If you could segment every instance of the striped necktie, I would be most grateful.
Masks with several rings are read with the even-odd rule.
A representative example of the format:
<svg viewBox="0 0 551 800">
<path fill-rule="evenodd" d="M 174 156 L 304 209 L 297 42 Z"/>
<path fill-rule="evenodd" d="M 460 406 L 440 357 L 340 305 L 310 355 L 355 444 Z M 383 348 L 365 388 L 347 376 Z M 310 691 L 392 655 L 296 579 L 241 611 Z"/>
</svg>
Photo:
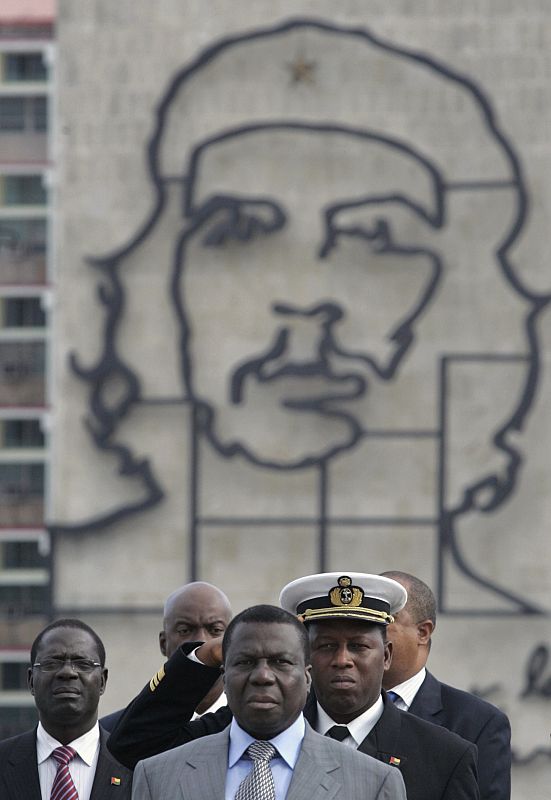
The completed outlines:
<svg viewBox="0 0 551 800">
<path fill-rule="evenodd" d="M 77 790 L 75 786 L 69 770 L 69 762 L 73 759 L 76 754 L 75 750 L 68 746 L 60 746 L 54 750 L 51 754 L 58 764 L 57 770 L 51 790 L 50 800 L 79 800 Z"/>
<path fill-rule="evenodd" d="M 386 692 L 387 696 L 392 703 L 396 703 L 397 701 L 401 699 L 400 695 L 395 692 L 391 690 Z"/>
<path fill-rule="evenodd" d="M 253 768 L 239 786 L 235 796 L 235 800 L 275 800 L 275 787 L 273 775 L 269 763 L 277 754 L 275 747 L 268 741 L 254 741 L 247 749 L 247 753 L 253 761 Z"/>
</svg>

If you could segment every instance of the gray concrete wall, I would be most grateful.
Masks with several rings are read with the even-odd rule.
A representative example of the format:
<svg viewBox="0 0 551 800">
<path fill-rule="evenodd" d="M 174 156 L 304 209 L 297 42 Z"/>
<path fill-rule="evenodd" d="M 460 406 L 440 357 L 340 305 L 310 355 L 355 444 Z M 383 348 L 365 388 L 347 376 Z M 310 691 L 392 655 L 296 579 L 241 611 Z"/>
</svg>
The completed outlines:
<svg viewBox="0 0 551 800">
<path fill-rule="evenodd" d="M 105 636 L 112 671 L 104 711 L 123 705 L 158 667 L 157 635 L 162 599 L 191 573 L 222 586 L 238 610 L 256 601 L 276 602 L 281 585 L 302 574 L 328 569 L 407 570 L 431 583 L 442 605 L 431 661 L 432 670 L 445 681 L 488 694 L 513 720 L 514 800 L 545 797 L 549 762 L 551 555 L 549 532 L 551 318 L 544 304 L 551 287 L 548 257 L 551 12 L 542 0 L 378 2 L 272 2 L 124 2 L 62 0 L 59 8 L 55 372 L 51 519 L 57 526 L 54 593 L 58 609 L 80 610 Z M 158 185 L 146 157 L 160 103 L 178 70 L 219 39 L 298 16 L 324 19 L 341 33 L 303 29 L 230 47 L 180 84 L 167 106 L 153 163 Z M 265 231 L 243 245 L 224 208 L 199 226 L 196 209 L 215 194 L 285 201 L 286 224 L 279 228 L 271 206 L 255 206 Z M 349 233 L 321 260 L 323 210 L 339 201 L 361 198 L 334 218 Z M 345 314 L 338 320 L 316 315 L 274 313 L 274 301 L 302 312 L 328 301 Z M 227 402 L 232 375 L 246 361 L 241 404 Z M 198 143 L 231 127 L 238 132 L 189 161 Z M 234 234 L 222 247 L 204 247 L 204 236 L 223 230 Z M 67 363 L 72 352 L 81 367 L 98 367 L 88 380 L 78 379 Z M 90 407 L 91 393 L 104 376 L 102 417 Z M 266 356 L 283 327 L 288 335 L 282 354 Z M 183 277 L 173 283 L 178 241 L 183 242 Z M 243 125 L 283 124 L 283 129 L 244 134 Z M 119 475 L 121 452 L 104 446 L 128 448 L 130 471 Z M 319 350 L 321 329 L 331 334 L 324 361 Z M 182 350 L 181 310 L 192 334 Z M 193 399 L 204 408 L 194 420 L 201 430 L 194 440 Z M 368 29 L 382 44 L 350 32 Z M 191 189 L 186 217 L 183 175 Z M 330 394 L 323 411 L 310 405 Z M 106 319 L 117 323 L 106 340 Z M 155 207 L 162 184 L 164 206 Z M 203 238 L 188 233 L 192 222 Z"/>
</svg>

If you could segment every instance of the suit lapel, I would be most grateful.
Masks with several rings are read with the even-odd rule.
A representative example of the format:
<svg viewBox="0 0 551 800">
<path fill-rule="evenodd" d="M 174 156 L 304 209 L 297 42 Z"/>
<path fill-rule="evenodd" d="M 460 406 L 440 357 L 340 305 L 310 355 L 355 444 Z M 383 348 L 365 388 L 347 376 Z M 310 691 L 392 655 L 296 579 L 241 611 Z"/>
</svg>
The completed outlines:
<svg viewBox="0 0 551 800">
<path fill-rule="evenodd" d="M 406 713 L 399 710 L 389 701 L 383 692 L 384 709 L 382 715 L 372 730 L 359 746 L 358 750 L 372 756 L 385 763 L 397 766 L 403 766 L 406 757 L 401 753 L 400 743 L 401 725 L 402 714 Z"/>
<path fill-rule="evenodd" d="M 342 783 L 338 776 L 341 766 L 338 760 L 332 755 L 328 755 L 317 748 L 309 726 L 307 723 L 303 743 L 292 777 L 287 796 L 287 800 L 311 800 L 322 796 L 326 800 L 332 800 L 342 788 Z"/>
<path fill-rule="evenodd" d="M 36 729 L 19 737 L 6 761 L 3 777 L 7 788 L 8 794 L 6 800 L 41 800 L 41 794 L 37 763 L 36 738 Z"/>
<path fill-rule="evenodd" d="M 203 746 L 189 756 L 182 757 L 182 768 L 186 766 L 185 775 L 179 774 L 178 779 L 183 798 L 191 800 L 209 800 L 224 797 L 228 759 L 229 737 L 229 727 L 210 741 L 200 740 Z"/>
<path fill-rule="evenodd" d="M 443 710 L 443 706 L 441 692 L 441 687 L 438 681 L 427 671 L 426 677 L 418 691 L 410 707 L 409 712 L 428 721 L 435 722 L 434 718 L 440 716 Z"/>
<path fill-rule="evenodd" d="M 131 789 L 132 777 L 130 771 L 123 766 L 113 758 L 107 749 L 106 744 L 108 734 L 100 726 L 100 747 L 97 765 L 91 792 L 90 800 L 128 800 L 131 795 Z"/>
</svg>

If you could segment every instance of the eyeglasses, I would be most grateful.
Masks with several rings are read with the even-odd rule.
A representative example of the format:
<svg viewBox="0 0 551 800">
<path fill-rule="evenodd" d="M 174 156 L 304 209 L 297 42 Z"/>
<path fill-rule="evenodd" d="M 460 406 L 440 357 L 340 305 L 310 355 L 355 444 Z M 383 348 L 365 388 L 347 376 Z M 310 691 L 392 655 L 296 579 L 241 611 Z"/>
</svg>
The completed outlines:
<svg viewBox="0 0 551 800">
<path fill-rule="evenodd" d="M 59 670 L 67 663 L 69 663 L 72 669 L 79 673 L 91 673 L 95 668 L 103 666 L 99 663 L 86 659 L 60 659 L 52 658 L 50 659 L 45 659 L 41 662 L 36 662 L 31 666 L 38 669 L 42 672 L 54 672 Z"/>
</svg>

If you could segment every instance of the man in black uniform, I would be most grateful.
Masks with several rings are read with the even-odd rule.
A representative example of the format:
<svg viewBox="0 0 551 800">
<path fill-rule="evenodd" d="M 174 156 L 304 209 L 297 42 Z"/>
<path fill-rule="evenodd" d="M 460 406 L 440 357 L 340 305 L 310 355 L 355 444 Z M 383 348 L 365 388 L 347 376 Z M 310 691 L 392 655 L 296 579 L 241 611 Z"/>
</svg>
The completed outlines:
<svg viewBox="0 0 551 800">
<path fill-rule="evenodd" d="M 381 691 L 382 676 L 390 664 L 391 647 L 386 641 L 386 626 L 407 600 L 406 592 L 396 581 L 378 576 L 349 572 L 307 576 L 291 583 L 282 590 L 280 602 L 285 609 L 299 615 L 308 627 L 312 652 L 313 687 L 304 709 L 305 717 L 317 732 L 340 738 L 345 746 L 351 746 L 399 769 L 404 779 L 409 800 L 479 800 L 476 766 L 476 747 L 455 734 L 397 709 Z M 193 646 L 185 645 L 178 650 L 127 709 L 111 736 L 110 749 L 124 763 L 131 767 L 141 759 L 199 737 L 220 731 L 232 720 L 228 708 L 189 723 L 196 702 L 219 675 L 221 656 L 218 644 L 211 641 L 197 648 L 189 659 Z"/>
<path fill-rule="evenodd" d="M 222 636 L 232 617 L 232 611 L 228 598 L 219 588 L 203 581 L 198 581 L 186 584 L 173 591 L 166 599 L 163 612 L 163 628 L 159 634 L 159 646 L 162 654 L 168 659 L 184 642 L 210 639 Z M 207 711 L 213 711 L 226 704 L 222 689 L 221 676 L 194 711 L 196 717 Z M 110 732 L 119 721 L 125 709 L 120 709 L 101 718 L 101 726 Z"/>
</svg>

